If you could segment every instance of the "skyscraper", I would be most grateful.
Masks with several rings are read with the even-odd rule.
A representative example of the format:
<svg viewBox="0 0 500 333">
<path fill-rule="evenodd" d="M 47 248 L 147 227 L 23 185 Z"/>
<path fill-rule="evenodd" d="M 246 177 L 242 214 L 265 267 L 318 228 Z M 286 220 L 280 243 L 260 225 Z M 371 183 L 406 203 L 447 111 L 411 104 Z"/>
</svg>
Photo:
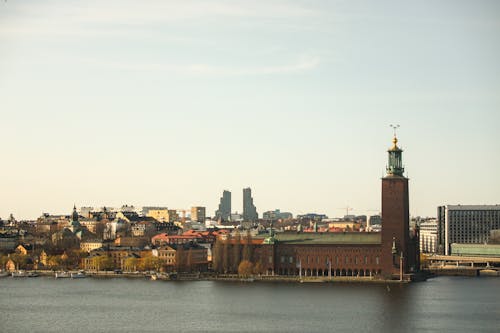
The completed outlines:
<svg viewBox="0 0 500 333">
<path fill-rule="evenodd" d="M 220 219 L 223 221 L 228 221 L 230 220 L 231 210 L 231 192 L 224 189 L 222 197 L 220 199 L 220 203 L 218 209 L 215 213 L 215 215 L 216 219 Z"/>
<path fill-rule="evenodd" d="M 251 188 L 244 188 L 243 191 L 243 217 L 244 221 L 256 221 L 258 218 L 258 214 L 251 195 Z"/>
</svg>

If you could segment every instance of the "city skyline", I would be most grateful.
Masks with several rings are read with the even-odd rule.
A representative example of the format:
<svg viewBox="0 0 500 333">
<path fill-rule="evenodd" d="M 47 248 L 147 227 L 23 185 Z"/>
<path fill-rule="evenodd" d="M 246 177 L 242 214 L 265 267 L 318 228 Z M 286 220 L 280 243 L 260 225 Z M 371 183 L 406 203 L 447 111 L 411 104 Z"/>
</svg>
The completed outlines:
<svg viewBox="0 0 500 333">
<path fill-rule="evenodd" d="M 131 1 L 109 2 L 8 2 L 0 3 L 0 96 L 1 172 L 0 217 L 6 220 L 11 212 L 17 219 L 34 219 L 44 212 L 69 214 L 73 205 L 82 206 L 158 205 L 179 208 L 203 205 L 212 216 L 224 188 L 233 192 L 233 211 L 242 212 L 241 188 L 251 187 L 257 209 L 260 213 L 278 208 L 296 215 L 313 212 L 342 217 L 348 205 L 356 215 L 377 213 L 381 208 L 379 183 L 387 164 L 386 150 L 391 146 L 392 132 L 388 124 L 401 124 L 398 136 L 404 155 L 405 175 L 410 178 L 410 215 L 436 216 L 437 207 L 448 204 L 499 204 L 500 192 L 500 134 L 496 128 L 500 121 L 500 47 L 496 41 L 500 28 L 498 17 L 500 4 L 491 2 L 444 1 L 437 3 L 414 3 L 410 8 L 393 1 L 370 3 L 269 1 L 261 3 L 214 1 L 209 4 L 197 1 L 140 3 Z"/>
</svg>

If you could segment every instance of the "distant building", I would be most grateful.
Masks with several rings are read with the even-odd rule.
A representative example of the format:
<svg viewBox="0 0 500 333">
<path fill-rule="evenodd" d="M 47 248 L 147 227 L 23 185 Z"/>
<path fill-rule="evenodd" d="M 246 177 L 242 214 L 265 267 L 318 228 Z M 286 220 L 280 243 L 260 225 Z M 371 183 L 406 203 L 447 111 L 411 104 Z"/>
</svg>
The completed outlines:
<svg viewBox="0 0 500 333">
<path fill-rule="evenodd" d="M 149 210 L 146 216 L 151 217 L 155 219 L 160 222 L 173 222 L 178 221 L 179 217 L 176 210 L 168 209 L 159 209 L 157 210 Z"/>
<path fill-rule="evenodd" d="M 96 249 L 98 249 L 102 247 L 103 245 L 103 243 L 101 239 L 100 239 L 94 238 L 96 239 L 91 239 L 84 241 L 80 242 L 80 249 L 81 251 L 90 252 Z"/>
<path fill-rule="evenodd" d="M 130 205 L 122 205 L 122 207 L 120 209 L 121 212 L 124 212 L 135 213 L 136 211 L 135 207 L 132 205 L 128 206 Z"/>
<path fill-rule="evenodd" d="M 168 209 L 168 207 L 158 206 L 146 206 L 142 207 L 142 216 L 148 216 L 149 211 L 154 210 L 164 210 Z"/>
<path fill-rule="evenodd" d="M 195 222 L 204 223 L 206 218 L 206 209 L 207 208 L 203 207 L 196 206 L 191 208 L 191 220 Z"/>
<path fill-rule="evenodd" d="M 94 211 L 94 207 L 81 207 L 80 210 L 79 214 L 85 218 L 89 218 L 91 217 L 91 213 Z"/>
<path fill-rule="evenodd" d="M 437 220 L 429 220 L 420 223 L 420 251 L 424 253 L 437 253 L 438 247 L 438 224 Z"/>
<path fill-rule="evenodd" d="M 238 213 L 239 212 L 234 212 L 236 213 L 231 213 L 230 216 L 230 221 L 233 222 L 242 222 L 244 220 L 243 215 Z"/>
<path fill-rule="evenodd" d="M 328 216 L 324 214 L 308 213 L 307 214 L 299 215 L 297 215 L 297 219 L 304 219 L 320 221 L 328 218 Z"/>
<path fill-rule="evenodd" d="M 231 210 L 231 192 L 224 189 L 222 197 L 220 199 L 220 203 L 218 209 L 215 213 L 215 218 L 224 221 L 228 221 L 230 220 Z"/>
<path fill-rule="evenodd" d="M 243 219 L 246 221 L 256 221 L 258 218 L 258 214 L 255 206 L 253 202 L 253 198 L 251 194 L 251 188 L 244 188 L 243 191 Z"/>
<path fill-rule="evenodd" d="M 263 213 L 263 219 L 268 220 L 291 219 L 293 217 L 292 213 L 286 212 L 282 212 L 278 209 L 273 210 L 275 211 L 267 211 Z"/>
<path fill-rule="evenodd" d="M 366 221 L 367 221 L 366 226 L 366 231 L 373 231 L 377 229 L 381 224 L 381 216 L 379 215 L 371 215 L 373 216 L 369 216 Z"/>
<path fill-rule="evenodd" d="M 483 244 L 489 242 L 490 231 L 496 229 L 500 229 L 500 205 L 448 205 L 438 207 L 438 252 L 449 256 L 451 250 L 450 246 L 452 243 L 471 244 Z"/>
</svg>

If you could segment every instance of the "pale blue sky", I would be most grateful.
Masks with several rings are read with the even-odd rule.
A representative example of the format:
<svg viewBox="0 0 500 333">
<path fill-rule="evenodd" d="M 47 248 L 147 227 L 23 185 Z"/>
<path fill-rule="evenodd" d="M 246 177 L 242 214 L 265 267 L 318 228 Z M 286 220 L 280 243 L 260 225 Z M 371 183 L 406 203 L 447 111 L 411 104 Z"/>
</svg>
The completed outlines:
<svg viewBox="0 0 500 333">
<path fill-rule="evenodd" d="M 346 212 L 339 208 L 351 205 L 354 214 L 373 213 L 380 209 L 380 183 L 392 134 L 388 124 L 401 124 L 399 136 L 410 181 L 410 214 L 434 216 L 440 204 L 500 204 L 500 1 L 181 1 L 9 1 L 0 3 L 0 138 L 1 142 L 0 217 L 7 218 L 11 212 L 20 218 L 35 218 L 43 212 L 66 213 L 76 206 L 163 205 L 177 209 L 203 204 L 212 215 L 224 188 L 233 192 L 233 210 L 241 211 L 242 187 L 251 186 L 258 212 L 277 208 L 295 213 L 317 212 L 339 217 Z"/>
</svg>

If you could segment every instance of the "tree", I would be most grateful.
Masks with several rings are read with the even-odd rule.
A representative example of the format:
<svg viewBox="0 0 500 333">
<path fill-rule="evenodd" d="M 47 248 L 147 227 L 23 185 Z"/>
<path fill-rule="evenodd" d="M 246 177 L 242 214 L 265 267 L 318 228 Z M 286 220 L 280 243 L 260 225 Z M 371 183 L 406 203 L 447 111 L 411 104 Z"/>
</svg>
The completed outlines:
<svg viewBox="0 0 500 333">
<path fill-rule="evenodd" d="M 47 260 L 48 266 L 52 269 L 59 269 L 61 266 L 61 260 L 60 256 L 56 255 L 50 255 L 52 256 L 48 256 Z"/>
<path fill-rule="evenodd" d="M 142 262 L 142 266 L 143 270 L 147 271 L 152 270 L 158 271 L 160 266 L 160 261 L 158 257 L 154 256 L 148 256 L 144 258 Z"/>
<path fill-rule="evenodd" d="M 238 267 L 238 273 L 240 276 L 247 277 L 251 275 L 252 275 L 253 269 L 253 265 L 250 261 L 246 260 L 242 260 Z"/>
<path fill-rule="evenodd" d="M 75 267 L 80 266 L 81 260 L 83 258 L 87 256 L 88 255 L 85 251 L 77 250 L 70 250 L 72 251 L 68 251 L 68 254 L 67 265 L 71 267 Z"/>
<path fill-rule="evenodd" d="M 231 264 L 231 270 L 236 273 L 238 272 L 238 268 L 241 261 L 241 238 L 239 232 L 237 231 L 234 238 L 232 253 Z"/>
<path fill-rule="evenodd" d="M 222 266 L 223 258 L 222 260 L 223 250 L 223 246 L 222 241 L 220 238 L 216 238 L 214 246 L 212 252 L 212 266 L 214 271 L 218 273 L 222 271 Z"/>
<path fill-rule="evenodd" d="M 114 267 L 112 259 L 109 257 L 104 255 L 102 256 L 97 256 L 94 258 L 95 262 L 95 266 L 96 266 L 98 271 L 101 270 L 112 270 Z"/>
<path fill-rule="evenodd" d="M 9 257 L 5 255 L 0 255 L 0 268 L 5 268 L 5 265 L 9 259 Z"/>
<path fill-rule="evenodd" d="M 257 261 L 253 267 L 253 273 L 256 274 L 263 274 L 264 272 L 264 267 L 260 261 Z"/>
<path fill-rule="evenodd" d="M 242 257 L 243 260 L 252 261 L 253 252 L 252 239 L 250 232 L 251 231 L 247 231 L 243 248 L 243 252 Z"/>
<path fill-rule="evenodd" d="M 124 269 L 127 271 L 136 271 L 137 269 L 137 265 L 138 263 L 137 258 L 133 257 L 128 257 L 130 258 L 125 259 L 124 264 Z"/>
<path fill-rule="evenodd" d="M 16 265 L 17 268 L 22 269 L 26 269 L 27 261 L 28 259 L 26 255 L 24 255 L 17 253 L 13 253 L 15 254 L 11 254 L 11 258 Z"/>
<path fill-rule="evenodd" d="M 181 272 L 185 270 L 184 264 L 185 258 L 183 257 L 185 257 L 183 244 L 179 244 L 177 247 L 175 255 L 175 264 L 176 270 L 177 272 Z"/>
<path fill-rule="evenodd" d="M 192 272 L 193 267 L 193 260 L 192 249 L 191 247 L 188 251 L 186 266 L 187 271 L 190 273 Z"/>
<path fill-rule="evenodd" d="M 228 234 L 228 238 L 226 240 L 225 239 L 223 244 L 222 259 L 222 270 L 224 274 L 227 274 L 229 272 L 230 268 L 229 248 L 230 244 L 230 237 Z"/>
</svg>

